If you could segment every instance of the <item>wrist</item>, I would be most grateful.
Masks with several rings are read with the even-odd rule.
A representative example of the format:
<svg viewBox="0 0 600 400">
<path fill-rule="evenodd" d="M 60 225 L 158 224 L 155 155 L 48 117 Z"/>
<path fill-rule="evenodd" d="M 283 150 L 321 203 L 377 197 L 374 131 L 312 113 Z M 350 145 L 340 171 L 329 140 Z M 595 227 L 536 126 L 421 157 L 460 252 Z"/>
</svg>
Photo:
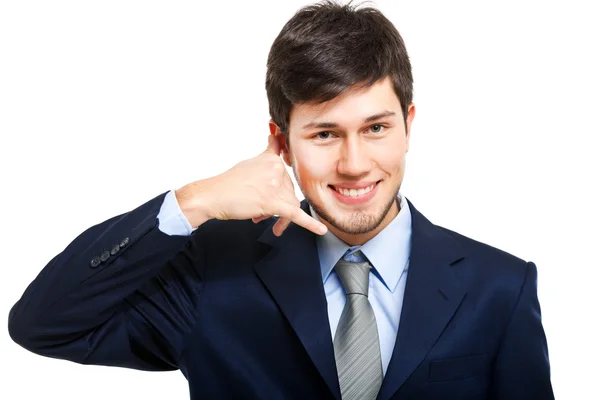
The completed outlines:
<svg viewBox="0 0 600 400">
<path fill-rule="evenodd" d="M 207 184 L 206 180 L 200 180 L 188 184 L 176 190 L 175 191 L 175 196 L 179 206 L 183 214 L 191 225 L 193 229 L 195 229 L 207 221 L 213 218 L 210 206 L 210 201 L 211 197 L 207 192 Z"/>
</svg>

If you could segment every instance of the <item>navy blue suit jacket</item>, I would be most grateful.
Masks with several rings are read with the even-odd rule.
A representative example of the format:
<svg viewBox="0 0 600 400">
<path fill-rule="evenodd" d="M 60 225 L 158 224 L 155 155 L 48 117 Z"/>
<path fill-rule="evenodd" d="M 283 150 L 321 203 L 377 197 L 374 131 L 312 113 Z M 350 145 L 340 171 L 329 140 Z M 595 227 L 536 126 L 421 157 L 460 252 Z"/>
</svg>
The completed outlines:
<svg viewBox="0 0 600 400">
<path fill-rule="evenodd" d="M 250 221 L 208 221 L 190 236 L 168 236 L 159 230 L 157 216 L 166 192 L 139 207 L 87 229 L 49 262 L 9 312 L 9 332 L 14 341 L 34 353 L 76 362 L 149 370 L 181 370 L 189 381 L 191 399 L 340 399 L 333 348 L 314 234 L 294 224 L 278 239 L 271 230 L 274 219 L 255 224 Z M 412 216 L 412 237 L 410 263 L 403 308 L 393 355 L 378 399 L 511 399 L 544 400 L 553 398 L 546 341 L 542 326 L 536 286 L 536 265 L 432 224 L 408 202 Z M 308 213 L 308 206 L 304 200 L 301 207 Z"/>
</svg>

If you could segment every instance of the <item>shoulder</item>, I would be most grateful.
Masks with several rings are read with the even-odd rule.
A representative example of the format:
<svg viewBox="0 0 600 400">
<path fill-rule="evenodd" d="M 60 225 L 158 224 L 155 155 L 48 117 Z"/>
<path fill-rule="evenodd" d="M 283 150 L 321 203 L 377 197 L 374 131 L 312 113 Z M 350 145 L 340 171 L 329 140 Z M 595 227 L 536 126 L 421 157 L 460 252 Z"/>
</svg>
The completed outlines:
<svg viewBox="0 0 600 400">
<path fill-rule="evenodd" d="M 507 251 L 480 241 L 444 227 L 436 225 L 433 225 L 439 230 L 441 234 L 446 235 L 459 245 L 462 250 L 471 257 L 474 257 L 481 261 L 485 261 L 495 263 L 499 263 L 505 265 L 523 265 L 527 261 L 512 254 Z"/>
<path fill-rule="evenodd" d="M 440 234 L 455 242 L 464 256 L 452 266 L 457 275 L 475 285 L 482 287 L 493 288 L 517 294 L 520 290 L 531 271 L 537 272 L 535 264 L 512 254 L 505 250 L 490 245 L 447 228 L 435 225 Z"/>
</svg>

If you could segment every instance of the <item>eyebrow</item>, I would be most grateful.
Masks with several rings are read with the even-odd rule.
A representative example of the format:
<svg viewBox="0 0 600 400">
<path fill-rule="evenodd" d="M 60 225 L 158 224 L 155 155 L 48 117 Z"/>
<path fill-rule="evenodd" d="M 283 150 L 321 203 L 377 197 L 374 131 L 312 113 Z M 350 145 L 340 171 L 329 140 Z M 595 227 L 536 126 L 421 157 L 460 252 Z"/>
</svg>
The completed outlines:
<svg viewBox="0 0 600 400">
<path fill-rule="evenodd" d="M 317 128 L 323 128 L 327 129 L 332 128 L 337 128 L 339 124 L 332 122 L 319 122 L 313 121 L 303 126 L 302 129 Z M 395 116 L 396 112 L 388 111 L 387 110 L 380 113 L 372 115 L 364 119 L 363 123 L 367 123 L 386 117 Z"/>
</svg>

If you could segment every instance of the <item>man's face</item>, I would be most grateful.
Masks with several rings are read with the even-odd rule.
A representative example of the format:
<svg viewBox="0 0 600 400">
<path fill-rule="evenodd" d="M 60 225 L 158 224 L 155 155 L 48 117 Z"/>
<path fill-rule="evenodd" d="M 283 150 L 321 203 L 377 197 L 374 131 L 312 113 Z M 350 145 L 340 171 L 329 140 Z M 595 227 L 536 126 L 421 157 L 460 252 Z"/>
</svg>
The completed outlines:
<svg viewBox="0 0 600 400">
<path fill-rule="evenodd" d="M 392 220 L 398 212 L 395 200 L 403 179 L 405 166 L 405 154 L 408 150 L 411 123 L 415 112 L 413 104 L 409 106 L 406 130 L 400 103 L 395 93 L 390 79 L 386 78 L 365 89 L 352 89 L 325 103 L 294 105 L 290 113 L 288 147 L 283 149 L 283 158 L 292 169 L 302 192 L 309 203 L 332 232 L 349 244 L 362 244 L 377 234 Z M 280 143 L 285 145 L 285 140 L 278 129 Z"/>
</svg>

